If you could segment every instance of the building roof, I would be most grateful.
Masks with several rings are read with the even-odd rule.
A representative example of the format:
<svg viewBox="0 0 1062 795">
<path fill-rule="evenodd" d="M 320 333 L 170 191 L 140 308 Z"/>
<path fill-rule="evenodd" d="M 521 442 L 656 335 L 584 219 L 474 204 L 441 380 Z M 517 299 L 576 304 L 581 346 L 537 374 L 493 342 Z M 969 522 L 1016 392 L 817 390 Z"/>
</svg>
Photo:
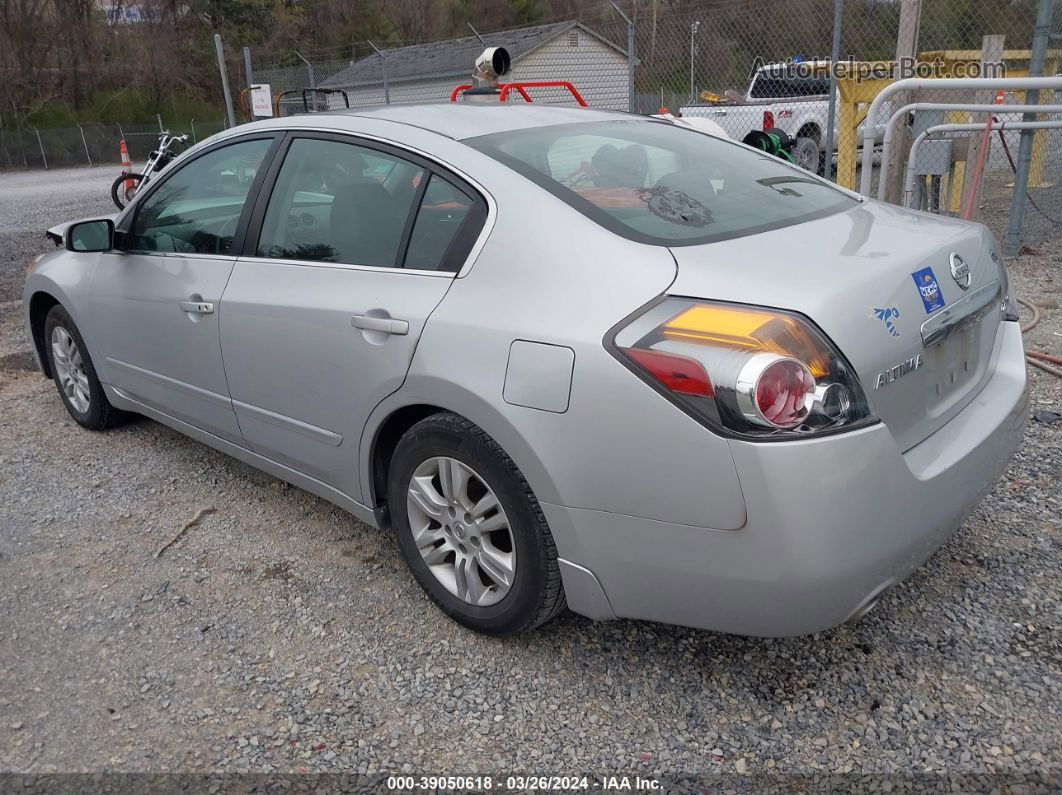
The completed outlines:
<svg viewBox="0 0 1062 795">
<path fill-rule="evenodd" d="M 390 83 L 430 78 L 459 77 L 471 77 L 473 63 L 485 47 L 503 46 L 507 49 L 515 66 L 518 60 L 549 41 L 576 28 L 626 58 L 626 51 L 577 22 L 569 21 L 482 34 L 482 42 L 474 36 L 384 50 L 388 77 Z M 373 54 L 353 63 L 347 68 L 320 83 L 321 88 L 340 88 L 365 85 L 379 85 L 382 81 L 381 56 Z"/>
</svg>

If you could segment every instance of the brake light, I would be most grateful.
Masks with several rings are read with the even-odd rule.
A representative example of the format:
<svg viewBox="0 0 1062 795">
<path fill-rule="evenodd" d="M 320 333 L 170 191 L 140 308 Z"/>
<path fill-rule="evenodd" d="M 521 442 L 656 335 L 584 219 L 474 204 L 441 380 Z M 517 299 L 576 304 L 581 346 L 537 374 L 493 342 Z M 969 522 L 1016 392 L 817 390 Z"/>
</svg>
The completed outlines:
<svg viewBox="0 0 1062 795">
<path fill-rule="evenodd" d="M 646 349 L 629 348 L 623 351 L 664 386 L 676 393 L 709 397 L 714 397 L 714 390 L 707 374 L 700 363 L 691 358 Z"/>
<path fill-rule="evenodd" d="M 650 381 L 690 413 L 707 424 L 750 438 L 787 438 L 874 421 L 855 373 L 840 353 L 809 321 L 794 313 L 759 307 L 669 298 L 654 305 L 613 336 L 613 350 L 637 372 L 651 376 Z"/>
<path fill-rule="evenodd" d="M 769 110 L 764 110 L 762 116 L 762 130 L 766 131 L 775 127 L 775 120 L 774 113 Z"/>
</svg>

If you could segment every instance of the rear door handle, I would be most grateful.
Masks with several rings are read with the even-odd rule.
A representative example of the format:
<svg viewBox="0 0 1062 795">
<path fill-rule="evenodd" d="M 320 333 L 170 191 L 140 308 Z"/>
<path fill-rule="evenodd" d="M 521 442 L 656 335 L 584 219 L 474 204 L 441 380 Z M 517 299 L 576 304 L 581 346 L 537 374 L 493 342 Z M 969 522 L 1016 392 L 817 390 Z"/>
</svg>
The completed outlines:
<svg viewBox="0 0 1062 795">
<path fill-rule="evenodd" d="M 393 335 L 407 335 L 409 331 L 409 323 L 404 320 L 363 315 L 356 315 L 351 318 L 351 323 L 352 327 L 364 330 L 382 332 Z"/>
<path fill-rule="evenodd" d="M 199 314 L 212 314 L 214 311 L 214 305 L 212 302 L 198 301 L 184 301 L 179 304 L 180 309 L 185 312 Z"/>
</svg>

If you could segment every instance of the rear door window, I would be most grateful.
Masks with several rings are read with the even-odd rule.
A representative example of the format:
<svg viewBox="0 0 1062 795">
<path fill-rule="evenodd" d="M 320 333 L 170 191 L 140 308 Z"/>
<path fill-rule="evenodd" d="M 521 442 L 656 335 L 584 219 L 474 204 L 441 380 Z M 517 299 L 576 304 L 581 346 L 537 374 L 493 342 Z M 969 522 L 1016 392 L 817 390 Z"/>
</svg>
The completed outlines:
<svg viewBox="0 0 1062 795">
<path fill-rule="evenodd" d="M 395 267 L 400 264 L 404 233 L 422 181 L 428 175 L 423 167 L 392 155 L 352 144 L 328 139 L 298 138 L 292 141 L 278 175 L 266 212 L 256 254 L 261 257 L 304 260 L 381 267 Z"/>
</svg>

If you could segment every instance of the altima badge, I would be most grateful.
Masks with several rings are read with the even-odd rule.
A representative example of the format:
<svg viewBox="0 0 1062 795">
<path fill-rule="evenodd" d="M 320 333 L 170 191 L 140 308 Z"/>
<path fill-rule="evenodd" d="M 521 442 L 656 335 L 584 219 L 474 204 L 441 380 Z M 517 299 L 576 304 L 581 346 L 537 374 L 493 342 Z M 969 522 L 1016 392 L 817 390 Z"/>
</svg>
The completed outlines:
<svg viewBox="0 0 1062 795">
<path fill-rule="evenodd" d="M 906 360 L 887 370 L 879 374 L 876 381 L 875 389 L 878 389 L 895 381 L 922 367 L 924 363 L 922 354 L 918 354 L 917 356 Z"/>
<path fill-rule="evenodd" d="M 968 289 L 971 283 L 971 274 L 969 265 L 956 253 L 950 254 L 950 271 L 953 278 L 960 288 L 964 290 Z"/>
</svg>

